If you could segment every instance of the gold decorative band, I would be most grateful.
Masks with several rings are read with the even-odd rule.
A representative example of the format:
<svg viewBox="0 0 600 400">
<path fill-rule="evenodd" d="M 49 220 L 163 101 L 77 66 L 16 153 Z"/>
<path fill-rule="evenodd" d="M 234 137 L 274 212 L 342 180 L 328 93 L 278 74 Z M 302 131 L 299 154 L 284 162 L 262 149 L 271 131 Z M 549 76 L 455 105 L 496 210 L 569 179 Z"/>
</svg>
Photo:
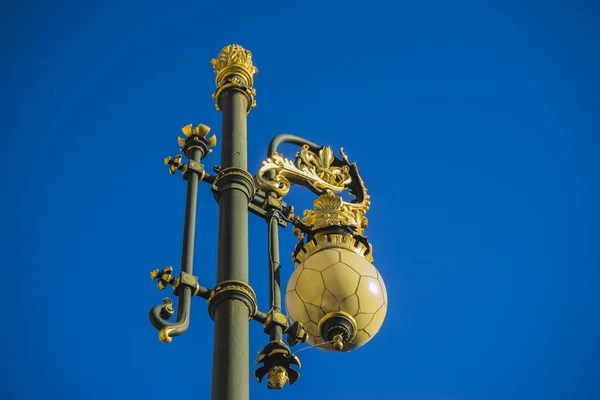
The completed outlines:
<svg viewBox="0 0 600 400">
<path fill-rule="evenodd" d="M 246 282 L 235 280 L 228 280 L 220 283 L 213 289 L 208 300 L 209 306 L 209 314 L 213 320 L 218 305 L 223 301 L 229 299 L 233 299 L 238 300 L 245 304 L 249 312 L 249 321 L 257 314 L 258 310 L 256 299 L 256 296 L 252 288 Z"/>
<path fill-rule="evenodd" d="M 249 172 L 242 168 L 236 167 L 228 167 L 220 170 L 215 181 L 213 183 L 213 191 L 218 194 L 231 189 L 238 189 L 243 191 L 247 196 L 249 201 L 251 199 L 254 193 L 254 181 L 252 176 Z"/>
<path fill-rule="evenodd" d="M 253 186 L 254 180 L 251 174 L 246 170 L 242 168 L 236 167 L 228 167 L 220 170 L 215 182 L 219 182 L 220 180 L 224 180 L 228 177 L 233 175 L 242 177 L 244 179 L 248 182 Z"/>
<path fill-rule="evenodd" d="M 212 97 L 215 101 L 215 104 L 217 111 L 222 111 L 221 106 L 220 108 L 219 98 L 222 92 L 227 89 L 233 88 L 242 92 L 248 97 L 247 113 L 256 106 L 256 102 L 254 98 L 256 94 L 256 90 L 243 84 L 240 80 L 234 77 L 231 77 L 222 85 L 218 87 L 217 91 L 213 93 Z"/>
<path fill-rule="evenodd" d="M 316 234 L 314 238 L 302 246 L 299 250 L 295 251 L 292 255 L 294 262 L 298 264 L 319 251 L 330 248 L 340 248 L 352 251 L 364 257 L 370 262 L 373 262 L 372 251 L 372 246 L 367 242 L 366 244 L 358 240 L 350 234 L 338 233 L 323 233 L 321 234 Z"/>
</svg>

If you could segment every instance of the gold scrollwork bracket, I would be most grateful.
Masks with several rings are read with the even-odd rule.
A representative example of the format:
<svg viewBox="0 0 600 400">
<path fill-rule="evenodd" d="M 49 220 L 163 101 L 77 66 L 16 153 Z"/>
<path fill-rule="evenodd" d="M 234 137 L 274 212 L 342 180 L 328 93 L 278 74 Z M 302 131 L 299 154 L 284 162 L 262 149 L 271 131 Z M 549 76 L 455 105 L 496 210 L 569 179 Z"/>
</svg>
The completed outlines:
<svg viewBox="0 0 600 400">
<path fill-rule="evenodd" d="M 255 177 L 256 186 L 266 192 L 273 192 L 280 197 L 287 195 L 292 184 L 303 186 L 311 185 L 318 189 L 335 193 L 340 193 L 347 189 L 352 180 L 350 173 L 350 166 L 338 163 L 334 163 L 336 160 L 330 147 L 324 147 L 317 153 L 312 152 L 308 145 L 304 145 L 293 161 L 276 152 L 265 160 Z"/>
<path fill-rule="evenodd" d="M 274 153 L 262 163 L 261 167 L 255 177 L 255 185 L 261 190 L 274 193 L 281 198 L 289 192 L 292 184 L 304 186 L 310 184 L 324 193 L 314 202 L 315 210 L 305 210 L 303 219 L 297 219 L 298 225 L 311 230 L 320 229 L 333 225 L 350 227 L 361 236 L 368 224 L 365 215 L 370 206 L 370 198 L 355 163 L 350 163 L 345 153 L 340 149 L 342 160 L 336 159 L 330 147 L 324 147 L 317 153 L 310 150 L 309 146 L 304 145 L 293 161 L 286 158 L 278 153 Z M 355 199 L 349 202 L 336 195 L 347 190 Z"/>
<path fill-rule="evenodd" d="M 255 177 L 255 186 L 261 191 L 273 193 L 280 199 L 287 194 L 293 184 L 308 187 L 320 196 L 313 203 L 314 209 L 304 211 L 303 217 L 295 216 L 288 220 L 295 226 L 294 233 L 299 241 L 293 253 L 293 257 L 296 262 L 308 253 L 317 251 L 325 246 L 334 245 L 338 247 L 346 247 L 362 255 L 372 261 L 372 247 L 363 233 L 368 225 L 366 214 L 370 207 L 370 197 L 356 164 L 349 161 L 342 148 L 340 149 L 341 159 L 335 157 L 330 147 L 322 147 L 318 152 L 312 151 L 308 145 L 303 145 L 293 161 L 276 152 L 265 160 Z M 338 195 L 346 191 L 354 198 L 349 202 Z"/>
</svg>

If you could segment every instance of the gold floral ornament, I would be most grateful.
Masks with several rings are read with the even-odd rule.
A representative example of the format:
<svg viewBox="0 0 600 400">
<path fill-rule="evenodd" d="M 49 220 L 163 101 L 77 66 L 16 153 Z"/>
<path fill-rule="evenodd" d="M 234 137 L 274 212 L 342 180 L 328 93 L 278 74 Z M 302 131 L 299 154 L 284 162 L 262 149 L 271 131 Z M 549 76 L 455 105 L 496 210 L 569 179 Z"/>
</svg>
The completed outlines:
<svg viewBox="0 0 600 400">
<path fill-rule="evenodd" d="M 274 153 L 264 161 L 255 178 L 255 182 L 258 187 L 266 192 L 273 192 L 282 197 L 288 193 L 292 184 L 306 186 L 307 182 L 326 192 L 314 201 L 314 210 L 304 210 L 304 216 L 300 221 L 305 227 L 316 230 L 333 226 L 350 227 L 357 235 L 362 235 L 367 227 L 368 221 L 365 215 L 370 206 L 370 199 L 355 162 L 351 164 L 341 148 L 340 151 L 344 164 L 335 163 L 335 158 L 330 147 L 323 147 L 318 153 L 312 152 L 308 146 L 304 145 L 294 161 L 284 158 L 280 153 Z M 346 190 L 356 199 L 349 202 L 336 195 Z M 301 242 L 305 233 L 295 228 L 294 233 Z"/>
<path fill-rule="evenodd" d="M 216 76 L 216 86 L 218 87 L 222 85 L 227 75 L 233 74 L 237 74 L 245 78 L 247 86 L 253 86 L 253 75 L 257 74 L 258 70 L 252 63 L 252 53 L 241 46 L 236 44 L 226 46 L 222 49 L 218 57 L 211 60 L 211 65 L 213 66 Z"/>
<path fill-rule="evenodd" d="M 196 136 L 206 139 L 206 144 L 210 147 L 214 147 L 217 143 L 217 139 L 215 135 L 210 136 L 212 137 L 206 138 L 206 137 L 210 131 L 209 127 L 203 124 L 199 124 L 194 128 L 192 124 L 189 124 L 182 128 L 182 132 L 185 138 L 179 136 L 178 137 L 178 144 L 182 147 L 185 145 L 186 139 L 184 139 Z"/>
<path fill-rule="evenodd" d="M 369 201 L 362 203 L 354 203 L 346 202 L 340 197 L 336 196 L 332 193 L 328 192 L 314 201 L 314 210 L 305 210 L 302 222 L 304 225 L 309 227 L 313 230 L 325 228 L 333 226 L 350 227 L 354 229 L 356 233 L 362 235 L 367 227 L 368 221 L 365 215 L 369 208 Z"/>
<path fill-rule="evenodd" d="M 235 88 L 244 92 L 249 98 L 248 111 L 257 105 L 254 99 L 256 91 L 253 87 L 253 76 L 259 71 L 252 63 L 252 53 L 237 44 L 233 44 L 227 46 L 222 49 L 218 57 L 211 60 L 211 64 L 216 75 L 216 84 L 217 90 L 213 95 L 216 105 L 217 110 L 221 111 L 219 103 L 219 97 L 223 90 L 230 88 Z M 236 78 L 237 75 L 243 79 Z"/>
<path fill-rule="evenodd" d="M 286 369 L 280 366 L 275 366 L 269 371 L 267 375 L 268 381 L 268 387 L 272 389 L 282 389 L 285 384 L 289 381 L 289 378 Z"/>
<path fill-rule="evenodd" d="M 265 191 L 271 191 L 282 197 L 288 193 L 292 184 L 303 185 L 309 182 L 319 189 L 327 190 L 333 193 L 342 193 L 352 181 L 348 165 L 338 166 L 332 166 L 335 158 L 330 147 L 324 147 L 316 154 L 310 150 L 308 146 L 304 145 L 296 157 L 295 162 L 288 159 L 276 152 L 264 161 L 255 178 L 257 186 Z"/>
</svg>

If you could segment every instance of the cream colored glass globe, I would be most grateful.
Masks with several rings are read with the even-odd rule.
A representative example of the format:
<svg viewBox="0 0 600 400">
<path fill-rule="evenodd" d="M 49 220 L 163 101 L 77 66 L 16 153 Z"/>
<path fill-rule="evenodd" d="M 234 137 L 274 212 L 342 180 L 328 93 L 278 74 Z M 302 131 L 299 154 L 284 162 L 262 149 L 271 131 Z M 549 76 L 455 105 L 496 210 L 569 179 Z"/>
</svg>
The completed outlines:
<svg viewBox="0 0 600 400">
<path fill-rule="evenodd" d="M 308 344 L 320 344 L 324 342 L 318 329 L 318 324 L 322 317 L 331 312 L 342 311 L 351 315 L 355 320 L 357 327 L 356 335 L 352 341 L 344 345 L 343 351 L 350 351 L 367 343 L 379 330 L 383 323 L 387 309 L 387 293 L 383 279 L 375 267 L 362 256 L 350 250 L 339 248 L 327 248 L 308 257 L 301 263 L 297 265 L 288 283 L 286 291 L 286 310 L 290 318 L 303 324 L 308 334 Z M 330 346 L 319 346 L 318 348 L 329 351 L 336 351 Z"/>
</svg>

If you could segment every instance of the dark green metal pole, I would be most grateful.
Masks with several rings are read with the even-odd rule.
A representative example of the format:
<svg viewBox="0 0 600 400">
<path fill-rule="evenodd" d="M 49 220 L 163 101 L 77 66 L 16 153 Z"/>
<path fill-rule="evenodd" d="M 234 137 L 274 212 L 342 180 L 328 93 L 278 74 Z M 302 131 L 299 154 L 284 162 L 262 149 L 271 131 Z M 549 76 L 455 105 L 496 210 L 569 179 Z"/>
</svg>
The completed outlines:
<svg viewBox="0 0 600 400">
<path fill-rule="evenodd" d="M 222 112 L 222 142 L 221 169 L 215 183 L 218 191 L 219 217 L 217 283 L 219 298 L 216 294 L 213 302 L 214 334 L 212 400 L 249 400 L 249 320 L 255 312 L 254 296 L 244 292 L 253 292 L 247 284 L 248 276 L 248 205 L 254 189 L 252 176 L 247 172 L 247 114 L 253 101 L 252 81 L 244 71 L 249 68 L 247 62 L 244 66 L 244 55 L 250 60 L 250 53 L 238 46 L 233 45 L 224 48 L 218 58 L 212 62 L 217 74 L 217 91 L 215 95 L 217 106 Z"/>
<path fill-rule="evenodd" d="M 198 183 L 199 179 L 198 175 L 194 173 L 190 173 L 187 177 L 187 183 L 186 204 L 184 222 L 184 229 L 182 250 L 181 271 L 192 274 L 194 249 L 195 226 L 197 203 Z M 191 148 L 186 155 L 189 159 L 198 163 L 201 161 L 202 154 L 199 148 Z"/>
<path fill-rule="evenodd" d="M 270 270 L 270 281 L 271 285 L 270 296 L 271 307 L 274 313 L 281 313 L 281 300 L 280 277 L 280 268 L 279 241 L 279 225 L 278 227 L 279 212 L 275 210 L 271 210 L 271 215 L 268 221 L 269 252 Z M 271 341 L 282 340 L 283 336 L 283 330 L 281 326 L 274 324 L 269 331 Z"/>
<path fill-rule="evenodd" d="M 194 173 L 190 173 L 187 177 L 187 183 L 186 204 L 184 222 L 184 229 L 182 250 L 181 269 L 182 273 L 193 274 L 193 268 L 194 244 L 196 218 L 198 183 L 199 179 L 198 175 Z M 182 285 L 179 291 L 179 301 L 181 304 L 178 308 L 177 320 L 183 323 L 170 333 L 170 336 L 176 336 L 181 334 L 187 330 L 190 323 L 192 288 Z M 192 161 L 199 163 L 203 155 L 199 148 L 193 148 L 188 151 L 186 155 Z"/>
<path fill-rule="evenodd" d="M 215 317 L 212 396 L 212 400 L 244 400 L 249 398 L 249 334 L 248 311 L 243 303 L 235 299 L 229 299 L 220 303 L 215 310 Z M 232 280 L 247 282 L 248 270 L 248 196 L 241 190 L 233 187 L 220 193 L 218 261 L 217 274 L 217 282 Z M 223 115 L 223 138 L 221 168 L 234 167 L 246 169 L 246 114 L 247 100 L 243 94 L 232 90 L 225 90 L 221 96 Z"/>
</svg>

